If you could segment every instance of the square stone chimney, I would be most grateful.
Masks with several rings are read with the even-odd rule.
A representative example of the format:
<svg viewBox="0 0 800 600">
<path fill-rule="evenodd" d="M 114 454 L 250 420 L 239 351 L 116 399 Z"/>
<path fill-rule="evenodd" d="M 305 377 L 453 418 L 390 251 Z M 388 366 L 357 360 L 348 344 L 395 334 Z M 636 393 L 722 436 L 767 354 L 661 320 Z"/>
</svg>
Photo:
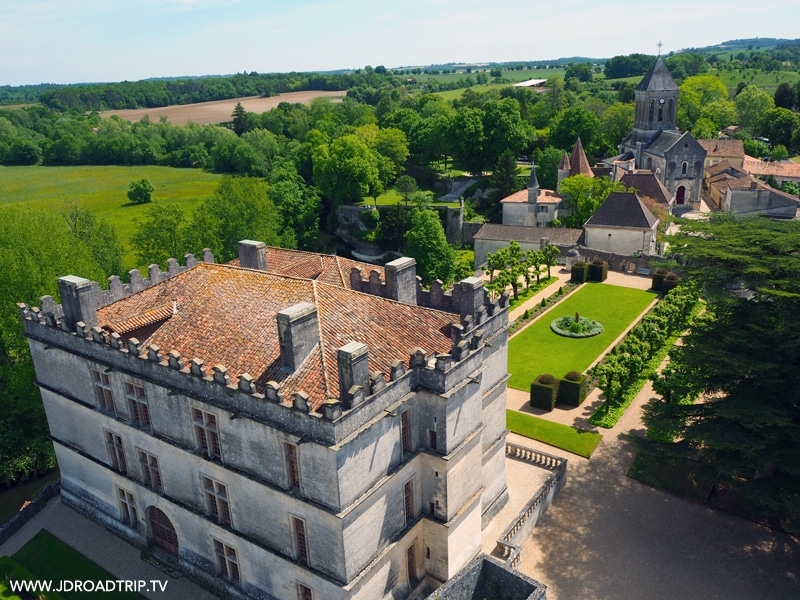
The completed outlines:
<svg viewBox="0 0 800 600">
<path fill-rule="evenodd" d="M 315 305 L 307 302 L 300 302 L 277 313 L 277 323 L 280 347 L 281 367 L 295 371 L 319 342 L 319 330 L 317 309 Z"/>
<path fill-rule="evenodd" d="M 93 282 L 87 279 L 71 275 L 58 278 L 59 295 L 61 299 L 63 312 L 62 328 L 73 333 L 76 329 L 76 323 L 81 322 L 92 328 L 98 324 L 97 311 L 93 290 Z"/>
<path fill-rule="evenodd" d="M 417 305 L 416 263 L 415 259 L 408 257 L 402 257 L 386 264 L 384 268 L 386 283 L 386 294 L 388 298 L 407 304 Z"/>
<path fill-rule="evenodd" d="M 353 408 L 362 400 L 369 390 L 370 375 L 368 361 L 368 347 L 362 343 L 352 341 L 337 350 L 338 372 L 340 397 L 345 408 L 349 409 Z"/>
<path fill-rule="evenodd" d="M 238 250 L 240 266 L 244 268 L 266 271 L 268 266 L 266 250 L 266 246 L 264 242 L 249 240 L 242 240 L 238 242 Z"/>
</svg>

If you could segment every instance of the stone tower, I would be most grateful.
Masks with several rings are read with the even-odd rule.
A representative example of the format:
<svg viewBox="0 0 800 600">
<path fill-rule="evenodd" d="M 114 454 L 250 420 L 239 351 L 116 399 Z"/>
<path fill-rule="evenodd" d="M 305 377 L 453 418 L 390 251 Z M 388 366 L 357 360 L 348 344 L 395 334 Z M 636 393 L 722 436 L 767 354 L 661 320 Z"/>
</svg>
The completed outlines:
<svg viewBox="0 0 800 600">
<path fill-rule="evenodd" d="M 633 133 L 636 142 L 642 142 L 648 145 L 662 131 L 677 132 L 676 117 L 676 112 L 679 88 L 670 74 L 661 56 L 659 56 L 656 61 L 637 87 L 635 91 L 635 113 Z"/>
</svg>

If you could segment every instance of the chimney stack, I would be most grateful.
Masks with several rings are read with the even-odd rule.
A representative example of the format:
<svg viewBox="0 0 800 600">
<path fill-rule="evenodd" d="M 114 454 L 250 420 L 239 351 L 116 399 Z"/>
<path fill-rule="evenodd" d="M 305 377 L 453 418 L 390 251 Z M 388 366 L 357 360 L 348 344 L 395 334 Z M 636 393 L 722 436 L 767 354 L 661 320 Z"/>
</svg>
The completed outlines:
<svg viewBox="0 0 800 600">
<path fill-rule="evenodd" d="M 76 323 L 82 322 L 89 327 L 93 327 L 98 324 L 97 315 L 97 310 L 93 292 L 93 282 L 87 279 L 71 275 L 58 278 L 58 285 L 63 311 L 62 328 L 73 333 L 76 329 Z"/>
<path fill-rule="evenodd" d="M 238 250 L 240 265 L 241 267 L 251 269 L 263 271 L 267 271 L 268 262 L 267 264 L 266 246 L 264 242 L 249 240 L 243 240 L 238 242 Z"/>
<path fill-rule="evenodd" d="M 417 304 L 416 260 L 409 257 L 404 257 L 391 261 L 384 266 L 386 283 L 387 297 L 400 302 L 413 305 Z"/>
<path fill-rule="evenodd" d="M 277 313 L 277 323 L 280 346 L 281 366 L 295 371 L 319 341 L 318 315 L 316 306 L 307 302 L 300 302 Z"/>
<path fill-rule="evenodd" d="M 352 341 L 337 350 L 338 371 L 340 395 L 342 402 L 346 409 L 354 408 L 357 404 L 358 400 L 363 398 L 368 392 L 370 376 L 368 361 L 368 347 L 362 343 Z"/>
<path fill-rule="evenodd" d="M 461 318 L 463 319 L 468 315 L 476 315 L 479 309 L 484 306 L 485 292 L 483 279 L 475 277 L 468 277 L 459 282 L 455 285 L 453 290 L 454 300 L 457 298 L 457 304 Z"/>
</svg>

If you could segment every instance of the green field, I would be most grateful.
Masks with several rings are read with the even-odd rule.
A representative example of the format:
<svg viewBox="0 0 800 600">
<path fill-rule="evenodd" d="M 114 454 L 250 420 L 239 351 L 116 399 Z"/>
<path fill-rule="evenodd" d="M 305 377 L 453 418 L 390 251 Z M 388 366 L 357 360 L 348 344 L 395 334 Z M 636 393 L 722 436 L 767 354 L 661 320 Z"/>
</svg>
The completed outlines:
<svg viewBox="0 0 800 600">
<path fill-rule="evenodd" d="M 197 169 L 182 169 L 154 166 L 91 166 L 59 167 L 27 166 L 23 167 L 0 167 L 0 205 L 21 205 L 51 211 L 60 211 L 75 201 L 91 210 L 99 218 L 105 219 L 114 224 L 126 251 L 123 261 L 126 269 L 137 267 L 135 257 L 129 248 L 129 241 L 134 231 L 133 219 L 142 217 L 148 211 L 148 205 L 130 205 L 126 193 L 131 181 L 146 177 L 155 185 L 154 202 L 178 205 L 187 213 L 200 202 L 211 195 L 222 176 Z"/>
<path fill-rule="evenodd" d="M 575 428 L 550 421 L 524 413 L 512 410 L 507 410 L 507 429 L 518 434 L 570 452 L 589 459 L 602 438 L 601 434 Z"/>
<path fill-rule="evenodd" d="M 525 391 L 529 391 L 531 381 L 540 374 L 549 373 L 557 377 L 562 377 L 571 370 L 583 372 L 646 308 L 656 297 L 656 293 L 606 284 L 587 283 L 509 341 L 508 368 L 511 377 L 508 383 L 509 387 Z M 579 339 L 559 336 L 550 330 L 550 321 L 565 315 L 574 315 L 577 311 L 583 317 L 600 321 L 605 330 L 597 336 Z"/>
</svg>

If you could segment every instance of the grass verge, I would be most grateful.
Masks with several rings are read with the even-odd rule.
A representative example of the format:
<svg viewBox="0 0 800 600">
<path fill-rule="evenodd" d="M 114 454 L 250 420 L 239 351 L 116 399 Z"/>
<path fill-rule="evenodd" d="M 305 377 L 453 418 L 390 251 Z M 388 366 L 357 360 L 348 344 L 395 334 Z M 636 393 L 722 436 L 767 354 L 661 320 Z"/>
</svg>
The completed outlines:
<svg viewBox="0 0 800 600">
<path fill-rule="evenodd" d="M 560 377 L 572 370 L 583 372 L 646 308 L 655 299 L 655 293 L 603 283 L 587 283 L 560 302 L 557 308 L 549 313 L 552 318 L 539 319 L 509 341 L 509 387 L 528 392 L 531 381 L 540 374 L 547 373 Z M 565 315 L 575 315 L 576 311 L 587 318 L 599 321 L 604 325 L 604 332 L 594 337 L 578 339 L 559 336 L 550 330 L 550 320 Z"/>
<path fill-rule="evenodd" d="M 13 556 L 20 565 L 35 575 L 35 580 L 68 581 L 84 581 L 104 582 L 118 578 L 106 571 L 43 528 Z M 84 591 L 62 592 L 61 596 L 67 600 L 95 600 L 100 596 L 97 591 L 91 592 Z M 102 597 L 123 600 L 145 600 L 143 595 L 133 592 L 115 592 L 101 592 Z"/>
<path fill-rule="evenodd" d="M 507 429 L 518 434 L 547 444 L 589 459 L 602 438 L 601 434 L 595 433 L 556 423 L 531 415 L 512 410 L 507 410 Z"/>
</svg>

